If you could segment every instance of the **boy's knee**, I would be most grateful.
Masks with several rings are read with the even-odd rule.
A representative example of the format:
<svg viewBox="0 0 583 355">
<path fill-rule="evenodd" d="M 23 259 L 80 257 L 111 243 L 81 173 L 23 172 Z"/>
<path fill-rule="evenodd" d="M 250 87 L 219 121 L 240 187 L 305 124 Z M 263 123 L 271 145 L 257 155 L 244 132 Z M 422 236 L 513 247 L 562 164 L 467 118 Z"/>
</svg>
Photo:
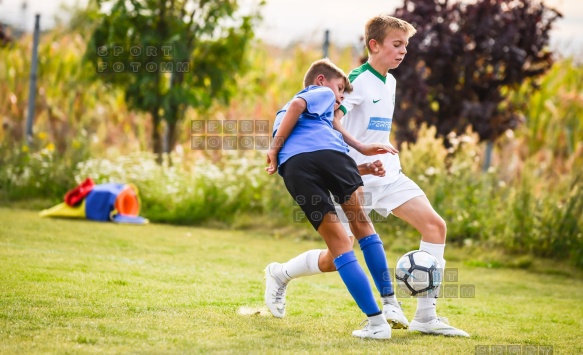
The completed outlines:
<svg viewBox="0 0 583 355">
<path fill-rule="evenodd" d="M 445 221 L 442 217 L 438 216 L 437 216 L 433 222 L 433 227 L 436 231 L 436 235 L 439 236 L 442 241 L 445 242 L 446 238 L 447 230 L 447 226 Z"/>
<path fill-rule="evenodd" d="M 439 217 L 439 227 L 441 231 L 442 231 L 444 236 L 447 234 L 447 226 L 445 220 L 443 218 Z"/>
<path fill-rule="evenodd" d="M 445 244 L 446 238 L 447 229 L 446 222 L 439 215 L 435 214 L 433 216 L 425 220 L 425 222 L 419 230 L 422 235 L 422 240 L 426 242 L 437 244 Z"/>
<path fill-rule="evenodd" d="M 351 224 L 351 230 L 354 236 L 356 236 L 358 240 L 359 239 L 361 238 L 375 233 L 375 231 L 371 223 L 365 222 L 361 222 L 357 223 Z"/>
</svg>

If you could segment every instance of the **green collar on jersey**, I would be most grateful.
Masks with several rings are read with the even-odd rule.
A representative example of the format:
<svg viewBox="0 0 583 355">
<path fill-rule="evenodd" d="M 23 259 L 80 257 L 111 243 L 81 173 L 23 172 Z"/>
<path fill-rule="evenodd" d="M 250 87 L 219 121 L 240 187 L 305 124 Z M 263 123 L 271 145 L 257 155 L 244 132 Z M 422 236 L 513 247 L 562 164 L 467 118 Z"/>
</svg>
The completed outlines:
<svg viewBox="0 0 583 355">
<path fill-rule="evenodd" d="M 352 70 L 349 76 L 350 83 L 351 82 L 352 82 L 361 74 L 368 70 L 378 78 L 384 83 L 386 83 L 386 76 L 384 76 L 377 71 L 367 62 L 365 63 L 359 67 Z"/>
</svg>

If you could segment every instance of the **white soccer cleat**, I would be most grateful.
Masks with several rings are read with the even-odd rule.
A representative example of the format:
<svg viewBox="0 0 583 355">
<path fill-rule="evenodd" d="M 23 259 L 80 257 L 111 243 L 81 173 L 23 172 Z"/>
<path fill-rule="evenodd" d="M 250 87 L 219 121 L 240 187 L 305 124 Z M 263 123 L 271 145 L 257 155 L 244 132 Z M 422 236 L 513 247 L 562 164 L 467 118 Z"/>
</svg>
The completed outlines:
<svg viewBox="0 0 583 355">
<path fill-rule="evenodd" d="M 285 315 L 285 301 L 287 284 L 281 284 L 277 278 L 273 275 L 272 270 L 275 266 L 280 265 L 275 262 L 268 265 L 265 269 L 265 276 L 266 286 L 265 290 L 264 299 L 266 305 L 272 315 L 277 318 L 283 318 Z"/>
<path fill-rule="evenodd" d="M 409 326 L 409 322 L 406 317 L 405 317 L 401 308 L 390 304 L 384 304 L 383 307 L 383 314 L 386 319 L 393 329 L 407 329 Z"/>
<path fill-rule="evenodd" d="M 391 328 L 388 323 L 384 323 L 376 326 L 372 326 L 370 322 L 362 329 L 353 331 L 352 334 L 354 337 L 372 339 L 391 339 Z"/>
<path fill-rule="evenodd" d="M 440 335 L 451 336 L 455 336 L 470 337 L 470 335 L 464 331 L 456 328 L 450 325 L 447 318 L 436 318 L 426 323 L 422 323 L 414 320 L 412 320 L 409 327 L 409 331 L 418 331 L 427 334 Z"/>
</svg>

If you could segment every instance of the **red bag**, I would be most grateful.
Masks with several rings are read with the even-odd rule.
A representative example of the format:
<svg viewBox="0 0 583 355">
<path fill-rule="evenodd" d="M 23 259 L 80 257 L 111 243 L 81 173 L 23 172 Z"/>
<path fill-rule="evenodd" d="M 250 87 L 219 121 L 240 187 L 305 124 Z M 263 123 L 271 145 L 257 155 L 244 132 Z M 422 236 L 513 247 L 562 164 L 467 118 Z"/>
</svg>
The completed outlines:
<svg viewBox="0 0 583 355">
<path fill-rule="evenodd" d="M 79 205 L 88 194 L 92 191 L 95 184 L 91 178 L 86 178 L 83 182 L 76 187 L 66 193 L 64 198 L 64 202 L 68 205 L 72 207 Z"/>
</svg>

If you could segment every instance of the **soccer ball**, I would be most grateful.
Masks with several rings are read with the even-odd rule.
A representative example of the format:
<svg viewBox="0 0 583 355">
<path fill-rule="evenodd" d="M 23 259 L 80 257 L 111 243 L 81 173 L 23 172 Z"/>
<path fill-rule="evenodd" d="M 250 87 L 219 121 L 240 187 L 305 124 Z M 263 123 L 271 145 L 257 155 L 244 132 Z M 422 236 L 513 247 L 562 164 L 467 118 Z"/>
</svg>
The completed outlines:
<svg viewBox="0 0 583 355">
<path fill-rule="evenodd" d="M 436 258 L 427 252 L 419 250 L 415 250 L 405 254 L 398 260 L 396 270 L 396 278 L 398 286 L 409 295 L 417 297 L 426 295 L 441 284 L 442 278 L 442 271 Z"/>
</svg>

